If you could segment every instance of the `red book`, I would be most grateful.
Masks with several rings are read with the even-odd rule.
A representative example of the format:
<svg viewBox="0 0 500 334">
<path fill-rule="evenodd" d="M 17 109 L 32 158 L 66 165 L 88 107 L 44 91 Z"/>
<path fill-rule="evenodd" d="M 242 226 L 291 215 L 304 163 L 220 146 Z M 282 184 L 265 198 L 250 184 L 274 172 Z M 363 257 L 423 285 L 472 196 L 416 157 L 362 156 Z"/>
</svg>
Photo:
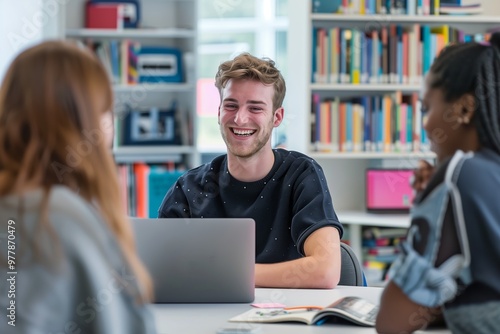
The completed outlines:
<svg viewBox="0 0 500 334">
<path fill-rule="evenodd" d="M 136 181 L 136 216 L 143 218 L 148 218 L 149 215 L 148 210 L 148 178 L 150 170 L 150 167 L 144 163 L 135 163 L 133 167 Z"/>
<path fill-rule="evenodd" d="M 86 7 L 86 28 L 109 29 L 119 29 L 123 28 L 124 14 L 124 6 L 121 4 L 100 4 L 88 3 Z"/>
</svg>

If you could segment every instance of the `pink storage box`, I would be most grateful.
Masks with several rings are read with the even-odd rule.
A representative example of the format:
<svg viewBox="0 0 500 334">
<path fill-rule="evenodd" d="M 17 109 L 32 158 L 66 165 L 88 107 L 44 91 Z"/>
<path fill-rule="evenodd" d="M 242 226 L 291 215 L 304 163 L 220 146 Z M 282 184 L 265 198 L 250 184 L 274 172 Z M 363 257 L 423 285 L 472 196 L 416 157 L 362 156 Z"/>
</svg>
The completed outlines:
<svg viewBox="0 0 500 334">
<path fill-rule="evenodd" d="M 414 197 L 414 192 L 411 186 L 411 180 L 413 176 L 413 170 L 409 169 L 368 169 L 366 172 L 366 205 L 367 211 L 400 212 L 408 212 L 412 204 Z"/>
</svg>

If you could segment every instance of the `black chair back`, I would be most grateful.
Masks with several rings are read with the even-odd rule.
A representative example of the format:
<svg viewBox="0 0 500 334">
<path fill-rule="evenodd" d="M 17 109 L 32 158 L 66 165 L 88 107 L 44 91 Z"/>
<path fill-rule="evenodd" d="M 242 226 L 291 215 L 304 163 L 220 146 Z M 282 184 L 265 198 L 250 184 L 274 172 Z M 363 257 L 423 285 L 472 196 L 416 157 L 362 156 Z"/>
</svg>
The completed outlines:
<svg viewBox="0 0 500 334">
<path fill-rule="evenodd" d="M 356 286 L 364 286 L 363 275 L 362 267 L 359 261 L 351 247 L 346 244 L 341 242 L 341 274 L 340 278 L 339 285 Z"/>
</svg>

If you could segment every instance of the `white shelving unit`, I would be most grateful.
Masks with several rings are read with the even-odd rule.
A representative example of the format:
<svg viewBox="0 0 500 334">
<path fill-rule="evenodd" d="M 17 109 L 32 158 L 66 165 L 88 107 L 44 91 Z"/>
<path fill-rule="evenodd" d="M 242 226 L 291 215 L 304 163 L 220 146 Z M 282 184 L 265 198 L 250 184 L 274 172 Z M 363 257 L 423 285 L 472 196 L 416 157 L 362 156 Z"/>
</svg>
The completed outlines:
<svg viewBox="0 0 500 334">
<path fill-rule="evenodd" d="M 408 228 L 410 224 L 409 215 L 405 214 L 384 214 L 368 213 L 360 211 L 341 211 L 337 212 L 339 219 L 343 224 L 349 224 L 350 242 L 351 247 L 361 260 L 360 256 L 362 253 L 362 226 L 367 226 Z"/>
<path fill-rule="evenodd" d="M 406 93 L 418 92 L 423 87 L 419 84 L 404 85 L 386 84 L 327 84 L 311 83 L 312 55 L 312 27 L 346 27 L 369 30 L 387 26 L 392 24 L 407 25 L 418 23 L 436 26 L 445 24 L 472 33 L 479 33 L 500 25 L 500 16 L 451 16 L 361 15 L 317 14 L 311 12 L 311 1 L 297 1 L 289 10 L 288 57 L 290 71 L 287 79 L 287 102 L 291 107 L 286 112 L 288 137 L 288 148 L 306 153 L 317 160 L 324 170 L 332 196 L 335 209 L 341 222 L 349 228 L 351 244 L 358 257 L 362 258 L 361 243 L 361 226 L 398 227 L 409 227 L 408 215 L 374 214 L 366 214 L 365 199 L 365 170 L 369 167 L 413 168 L 419 159 L 433 159 L 434 153 L 381 153 L 377 152 L 337 153 L 313 152 L 310 140 L 311 120 L 311 94 L 318 92 L 322 97 L 359 96 L 399 91 Z"/>
<path fill-rule="evenodd" d="M 429 15 L 425 16 L 421 15 L 380 15 L 382 14 L 358 15 L 353 14 L 351 15 L 332 14 L 316 13 L 311 13 L 311 8 L 309 4 L 307 4 L 309 7 L 307 11 L 311 20 L 318 21 L 324 21 L 330 24 L 333 22 L 339 22 L 358 23 L 369 24 L 371 28 L 377 25 L 390 24 L 412 23 L 429 24 L 435 24 L 442 25 L 442 24 L 463 26 L 464 24 L 471 25 L 477 25 L 480 29 L 484 29 L 484 27 L 499 24 L 499 16 L 469 15 Z"/>
<path fill-rule="evenodd" d="M 320 91 L 336 93 L 353 93 L 353 92 L 361 94 L 372 93 L 380 93 L 393 92 L 398 90 L 404 93 L 408 93 L 417 92 L 421 90 L 422 86 L 413 84 L 412 85 L 380 84 L 327 84 L 311 83 L 309 88 L 313 91 L 320 92 Z"/>
<path fill-rule="evenodd" d="M 196 32 L 190 29 L 178 29 L 174 28 L 160 29 L 162 28 L 154 29 L 143 29 L 139 28 L 135 29 L 132 28 L 119 30 L 101 29 L 88 29 L 84 28 L 78 29 L 68 29 L 66 33 L 66 37 L 82 38 L 86 37 L 95 38 L 99 37 L 102 38 L 139 38 L 143 39 L 150 38 L 192 38 L 196 36 Z"/>
<path fill-rule="evenodd" d="M 123 146 L 114 148 L 113 152 L 116 160 L 119 163 L 133 163 L 139 161 L 146 161 L 150 163 L 161 163 L 166 161 L 181 162 L 180 158 L 183 155 L 193 155 L 197 154 L 196 148 L 189 146 L 178 146 L 168 147 L 167 151 L 164 146 L 140 146 L 140 150 L 135 146 Z"/>
<path fill-rule="evenodd" d="M 132 28 L 115 30 L 111 29 L 85 29 L 85 0 L 73 0 L 65 2 L 62 6 L 60 21 L 60 33 L 61 37 L 70 39 L 99 41 L 127 39 L 138 42 L 146 46 L 155 46 L 174 47 L 180 49 L 182 56 L 182 82 L 176 83 L 143 83 L 132 85 L 126 85 L 120 84 L 114 85 L 115 101 L 115 113 L 117 111 L 118 127 L 123 120 L 122 113 L 127 105 L 134 110 L 144 110 L 152 107 L 167 108 L 175 101 L 178 107 L 177 112 L 188 113 L 183 119 L 189 119 L 191 124 L 188 144 L 184 141 L 181 145 L 145 146 L 115 146 L 113 152 L 118 163 L 131 163 L 135 162 L 158 163 L 170 161 L 182 161 L 187 162 L 188 166 L 197 166 L 200 162 L 199 154 L 196 148 L 196 76 L 197 38 L 197 0 L 140 0 L 140 24 L 138 28 Z"/>
</svg>

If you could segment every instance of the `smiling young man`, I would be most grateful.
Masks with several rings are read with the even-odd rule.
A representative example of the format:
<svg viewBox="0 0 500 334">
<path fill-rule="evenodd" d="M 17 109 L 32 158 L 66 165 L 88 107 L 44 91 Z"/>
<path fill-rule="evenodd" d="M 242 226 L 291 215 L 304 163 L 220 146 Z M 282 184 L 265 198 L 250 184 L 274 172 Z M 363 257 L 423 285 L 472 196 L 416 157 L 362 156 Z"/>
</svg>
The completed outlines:
<svg viewBox="0 0 500 334">
<path fill-rule="evenodd" d="M 256 254 L 255 285 L 261 287 L 310 288 L 332 288 L 337 285 L 340 275 L 340 240 L 343 230 L 335 213 L 323 170 L 313 159 L 297 152 L 271 148 L 271 131 L 280 125 L 284 116 L 282 104 L 286 90 L 284 79 L 272 60 L 256 58 L 248 53 L 244 53 L 220 65 L 215 78 L 221 99 L 218 116 L 221 134 L 227 147 L 227 154 L 217 157 L 213 161 L 185 173 L 168 192 L 159 210 L 159 217 L 200 217 L 204 218 L 241 217 L 253 218 L 256 223 Z"/>
</svg>

